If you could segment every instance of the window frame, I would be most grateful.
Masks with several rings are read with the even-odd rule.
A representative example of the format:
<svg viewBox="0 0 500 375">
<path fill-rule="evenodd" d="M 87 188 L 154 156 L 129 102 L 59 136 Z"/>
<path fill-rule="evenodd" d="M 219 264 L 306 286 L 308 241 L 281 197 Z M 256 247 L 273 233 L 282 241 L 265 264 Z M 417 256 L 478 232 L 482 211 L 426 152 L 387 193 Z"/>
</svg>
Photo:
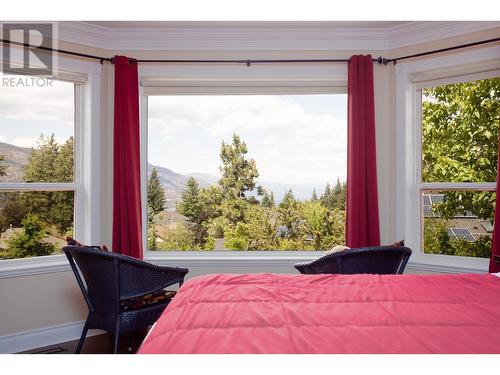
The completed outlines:
<svg viewBox="0 0 500 375">
<path fill-rule="evenodd" d="M 234 65 L 229 66 L 221 64 L 208 67 L 199 65 L 185 66 L 179 65 L 165 66 L 139 65 L 140 92 L 141 144 L 141 192 L 144 258 L 159 264 L 165 264 L 215 268 L 219 270 L 225 267 L 242 267 L 248 270 L 253 266 L 257 267 L 292 267 L 296 262 L 316 259 L 321 252 L 315 251 L 170 251 L 159 252 L 147 250 L 147 203 L 148 107 L 148 96 L 155 95 L 272 95 L 347 94 L 347 64 L 338 64 L 318 66 L 307 64 L 273 64 L 253 67 L 249 70 L 246 66 Z"/>
<path fill-rule="evenodd" d="M 73 183 L 0 183 L 0 191 L 74 191 L 74 230 L 80 240 L 86 243 L 100 243 L 101 232 L 100 198 L 101 194 L 99 184 L 101 169 L 100 154 L 101 156 L 100 102 L 101 98 L 100 93 L 102 66 L 97 62 L 79 60 L 58 55 L 58 65 L 54 75 L 55 79 L 75 83 L 75 122 L 74 126 L 75 150 L 74 158 L 75 162 L 74 179 Z M 4 260 L 0 261 L 0 279 L 66 271 L 70 269 L 64 254 Z M 11 64 L 21 63 L 14 60 Z"/>
<path fill-rule="evenodd" d="M 500 47 L 491 47 L 443 56 L 427 58 L 408 62 L 404 62 L 396 64 L 396 149 L 397 157 L 396 180 L 397 185 L 396 204 L 396 232 L 399 238 L 404 238 L 406 243 L 413 251 L 408 266 L 416 270 L 453 273 L 474 272 L 487 272 L 490 259 L 423 253 L 423 219 L 421 199 L 422 193 L 427 190 L 454 191 L 495 191 L 497 182 L 475 183 L 440 182 L 432 183 L 422 181 L 422 134 L 421 130 L 422 110 L 421 89 L 425 87 L 496 77 L 500 74 Z"/>
</svg>

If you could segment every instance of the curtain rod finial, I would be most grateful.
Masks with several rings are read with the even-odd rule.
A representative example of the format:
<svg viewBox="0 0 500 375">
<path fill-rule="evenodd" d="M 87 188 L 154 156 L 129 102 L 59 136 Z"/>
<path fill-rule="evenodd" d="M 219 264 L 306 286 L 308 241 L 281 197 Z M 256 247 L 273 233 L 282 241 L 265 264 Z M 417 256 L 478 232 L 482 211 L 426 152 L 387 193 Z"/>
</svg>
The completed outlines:
<svg viewBox="0 0 500 375">
<path fill-rule="evenodd" d="M 385 58 L 384 58 L 381 56 L 379 56 L 376 61 L 380 64 L 387 65 L 389 62 L 389 60 Z"/>
</svg>

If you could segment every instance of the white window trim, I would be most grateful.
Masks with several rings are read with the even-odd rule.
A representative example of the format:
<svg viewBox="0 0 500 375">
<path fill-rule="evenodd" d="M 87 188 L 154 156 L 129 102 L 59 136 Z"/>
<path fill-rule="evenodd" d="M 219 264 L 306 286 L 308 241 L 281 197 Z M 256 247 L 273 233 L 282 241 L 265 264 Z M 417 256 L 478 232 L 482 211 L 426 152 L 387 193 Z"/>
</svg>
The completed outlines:
<svg viewBox="0 0 500 375">
<path fill-rule="evenodd" d="M 257 65 L 250 68 L 243 65 L 229 65 L 225 64 L 204 66 L 184 64 L 178 64 L 157 66 L 144 64 L 139 66 L 141 126 L 141 189 L 144 257 L 154 263 L 194 267 L 207 267 L 222 270 L 225 266 L 236 267 L 274 267 L 287 266 L 293 273 L 293 264 L 315 259 L 322 255 L 321 251 L 160 251 L 147 251 L 147 136 L 147 117 L 148 113 L 147 100 L 148 95 L 214 95 L 277 94 L 330 94 L 347 93 L 347 64 L 326 64 L 322 65 L 306 64 L 283 64 Z"/>
<path fill-rule="evenodd" d="M 482 79 L 495 76 L 500 68 L 500 47 L 496 46 L 488 48 L 477 49 L 465 52 L 407 62 L 398 63 L 395 70 L 396 76 L 396 149 L 397 155 L 396 192 L 396 232 L 398 238 L 404 238 L 406 245 L 412 249 L 413 253 L 407 267 L 421 271 L 459 273 L 474 273 L 487 272 L 489 259 L 467 257 L 426 254 L 422 253 L 421 244 L 420 189 L 442 187 L 460 189 L 483 187 L 486 191 L 496 187 L 494 183 L 473 184 L 463 183 L 448 184 L 421 183 L 420 175 L 421 171 L 421 142 L 419 122 L 420 118 L 417 94 L 417 89 L 432 83 L 457 82 L 459 80 Z"/>
<path fill-rule="evenodd" d="M 97 62 L 80 60 L 66 57 L 59 55 L 56 76 L 60 79 L 78 84 L 75 94 L 75 162 L 79 162 L 79 168 L 76 168 L 75 182 L 66 184 L 44 184 L 40 183 L 27 186 L 26 184 L 3 184 L 0 190 L 4 191 L 10 189 L 35 191 L 46 190 L 75 190 L 75 223 L 75 232 L 82 243 L 100 243 L 101 236 L 100 207 L 100 154 L 100 105 L 101 65 Z M 56 255 L 7 260 L 0 261 L 0 279 L 7 278 L 66 271 L 70 270 L 66 257 L 62 254 Z"/>
</svg>

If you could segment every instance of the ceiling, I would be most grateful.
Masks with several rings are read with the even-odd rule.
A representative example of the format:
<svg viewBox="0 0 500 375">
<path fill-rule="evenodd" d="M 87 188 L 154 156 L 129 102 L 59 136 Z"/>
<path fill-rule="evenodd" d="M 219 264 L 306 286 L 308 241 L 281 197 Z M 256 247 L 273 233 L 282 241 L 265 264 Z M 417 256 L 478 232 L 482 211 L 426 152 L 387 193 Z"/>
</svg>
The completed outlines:
<svg viewBox="0 0 500 375">
<path fill-rule="evenodd" d="M 229 21 L 91 21 L 87 22 L 58 22 L 58 36 L 61 40 L 114 51 L 295 51 L 385 51 L 441 39 L 449 38 L 495 28 L 500 29 L 500 22 L 492 21 L 335 21 L 324 21 L 320 22 L 302 21 L 293 22 L 289 21 L 245 21 L 241 22 Z"/>
<path fill-rule="evenodd" d="M 90 21 L 82 23 L 99 27 L 111 29 L 160 29 L 186 27 L 195 28 L 217 28 L 224 27 L 263 28 L 327 28 L 350 29 L 388 29 L 413 23 L 413 21 L 321 21 L 317 22 L 309 21 L 243 21 L 239 22 L 235 21 Z"/>
</svg>

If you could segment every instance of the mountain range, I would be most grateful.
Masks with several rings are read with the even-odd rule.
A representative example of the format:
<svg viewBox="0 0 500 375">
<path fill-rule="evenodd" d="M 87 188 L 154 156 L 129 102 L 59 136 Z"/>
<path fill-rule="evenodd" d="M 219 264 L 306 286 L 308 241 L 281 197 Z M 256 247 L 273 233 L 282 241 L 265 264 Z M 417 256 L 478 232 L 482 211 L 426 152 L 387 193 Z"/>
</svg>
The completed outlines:
<svg viewBox="0 0 500 375">
<path fill-rule="evenodd" d="M 178 200 L 183 189 L 189 177 L 194 177 L 200 187 L 207 187 L 218 183 L 219 177 L 210 174 L 202 173 L 181 174 L 164 167 L 148 164 L 148 176 L 154 167 L 157 170 L 160 181 L 164 187 L 168 201 L 174 201 Z M 318 196 L 324 191 L 325 185 L 315 184 L 291 184 L 263 181 L 258 181 L 258 185 L 262 186 L 269 192 L 273 192 L 276 204 L 281 201 L 288 190 L 291 188 L 295 197 L 300 200 L 310 199 L 315 189 Z M 250 196 L 255 194 L 249 193 Z"/>
<path fill-rule="evenodd" d="M 200 187 L 206 187 L 218 183 L 219 177 L 205 173 L 200 173 L 182 174 L 165 167 L 148 164 L 148 176 L 155 167 L 157 169 L 160 181 L 164 187 L 168 203 L 168 207 L 171 209 L 175 207 L 175 203 L 179 198 L 182 191 L 189 177 L 194 177 L 198 183 Z M 7 175 L 0 178 L 1 182 L 18 182 L 22 181 L 23 171 L 23 167 L 27 162 L 31 149 L 16 146 L 11 144 L 0 142 L 0 155 L 4 155 L 3 164 L 8 166 Z M 276 203 L 279 203 L 288 190 L 292 189 L 295 197 L 300 200 L 310 199 L 314 188 L 319 196 L 323 191 L 325 186 L 316 184 L 290 184 L 265 181 L 258 181 L 258 185 L 262 186 L 268 191 L 274 193 Z"/>
</svg>

